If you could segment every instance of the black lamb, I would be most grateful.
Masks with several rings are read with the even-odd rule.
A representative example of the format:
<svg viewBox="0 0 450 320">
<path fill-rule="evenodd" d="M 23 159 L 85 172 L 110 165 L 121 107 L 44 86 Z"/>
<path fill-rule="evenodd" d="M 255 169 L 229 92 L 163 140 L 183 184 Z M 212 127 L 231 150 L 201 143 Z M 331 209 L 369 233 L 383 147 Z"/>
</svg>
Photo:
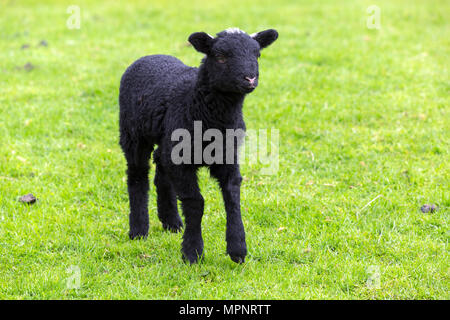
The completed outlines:
<svg viewBox="0 0 450 320">
<path fill-rule="evenodd" d="M 172 156 L 173 147 L 179 142 L 173 140 L 174 130 L 182 129 L 194 135 L 194 122 L 201 123 L 202 130 L 215 129 L 226 135 L 226 129 L 245 130 L 242 112 L 243 102 L 246 95 L 254 90 L 258 83 L 258 59 L 261 50 L 275 41 L 279 35 L 276 30 L 271 29 L 250 35 L 236 28 L 221 31 L 215 38 L 204 32 L 193 33 L 188 39 L 195 49 L 205 55 L 199 68 L 188 67 L 175 57 L 164 55 L 143 56 L 128 67 L 121 79 L 119 99 L 120 109 L 120 143 L 127 162 L 128 188 L 130 209 L 129 222 L 130 228 L 129 237 L 133 239 L 147 236 L 149 226 L 148 209 L 148 182 L 149 160 L 155 145 L 154 160 L 156 167 L 154 182 L 156 187 L 158 215 L 164 229 L 177 232 L 184 226 L 177 210 L 177 197 L 181 202 L 185 223 L 182 247 L 182 258 L 193 264 L 203 257 L 203 241 L 201 233 L 201 221 L 205 204 L 197 182 L 197 170 L 202 166 L 209 166 L 210 173 L 218 182 L 222 192 L 227 216 L 227 227 L 226 231 L 227 251 L 233 261 L 243 263 L 247 253 L 245 234 L 240 211 L 240 187 L 242 179 L 236 155 L 240 139 L 230 147 L 224 143 L 223 157 L 232 150 L 233 161 L 218 161 L 212 163 L 189 161 L 174 163 Z M 199 148 L 192 143 L 192 151 L 201 153 L 205 146 L 202 140 Z M 191 155 L 183 154 L 183 159 L 194 159 Z"/>
</svg>

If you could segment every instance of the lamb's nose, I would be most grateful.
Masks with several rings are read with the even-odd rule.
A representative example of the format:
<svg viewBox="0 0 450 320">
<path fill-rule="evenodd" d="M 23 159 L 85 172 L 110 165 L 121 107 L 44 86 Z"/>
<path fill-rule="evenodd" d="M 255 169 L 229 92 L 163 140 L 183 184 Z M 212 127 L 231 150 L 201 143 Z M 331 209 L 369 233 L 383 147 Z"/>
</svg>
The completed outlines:
<svg viewBox="0 0 450 320">
<path fill-rule="evenodd" d="M 246 80 L 250 82 L 249 83 L 253 85 L 256 79 L 256 77 L 251 78 L 249 77 L 245 77 Z"/>
</svg>

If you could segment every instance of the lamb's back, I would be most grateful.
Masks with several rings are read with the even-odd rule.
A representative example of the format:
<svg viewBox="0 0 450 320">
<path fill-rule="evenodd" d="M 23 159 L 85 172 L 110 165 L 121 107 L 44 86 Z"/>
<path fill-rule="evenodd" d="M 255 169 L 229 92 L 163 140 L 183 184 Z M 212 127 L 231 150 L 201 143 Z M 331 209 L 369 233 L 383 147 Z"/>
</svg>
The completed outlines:
<svg viewBox="0 0 450 320">
<path fill-rule="evenodd" d="M 135 131 L 156 135 L 162 132 L 163 119 L 168 108 L 172 104 L 177 103 L 191 91 L 196 80 L 197 68 L 188 67 L 175 57 L 164 55 L 150 55 L 139 59 L 129 66 L 123 75 L 121 80 L 119 98 L 121 127 L 133 127 Z"/>
</svg>

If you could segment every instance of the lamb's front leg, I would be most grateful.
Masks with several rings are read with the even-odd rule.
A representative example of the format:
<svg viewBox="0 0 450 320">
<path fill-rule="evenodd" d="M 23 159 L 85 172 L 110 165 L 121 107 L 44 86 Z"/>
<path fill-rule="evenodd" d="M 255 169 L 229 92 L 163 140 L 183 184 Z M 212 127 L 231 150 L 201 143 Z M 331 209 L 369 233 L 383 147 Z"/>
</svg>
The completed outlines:
<svg viewBox="0 0 450 320">
<path fill-rule="evenodd" d="M 226 240 L 227 242 L 227 252 L 233 261 L 239 263 L 244 263 L 247 252 L 244 227 L 242 222 L 240 206 L 240 188 L 242 180 L 238 164 L 234 165 L 215 165 L 211 167 L 211 173 L 218 181 L 222 192 L 227 218 Z"/>
<path fill-rule="evenodd" d="M 201 224 L 204 208 L 204 200 L 202 196 L 198 185 L 196 171 L 194 168 L 182 169 L 182 167 L 175 167 L 177 168 L 170 171 L 170 176 L 177 195 L 181 203 L 183 214 L 185 218 L 185 230 L 183 235 L 182 250 L 182 255 L 183 259 L 188 261 L 192 264 L 196 262 L 203 257 L 203 242 L 201 230 Z"/>
</svg>

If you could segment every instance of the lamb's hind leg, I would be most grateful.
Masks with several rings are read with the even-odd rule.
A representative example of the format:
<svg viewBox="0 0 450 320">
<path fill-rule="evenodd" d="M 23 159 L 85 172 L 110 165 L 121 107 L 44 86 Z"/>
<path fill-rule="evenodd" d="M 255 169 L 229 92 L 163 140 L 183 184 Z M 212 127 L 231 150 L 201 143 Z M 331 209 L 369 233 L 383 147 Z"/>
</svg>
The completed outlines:
<svg viewBox="0 0 450 320">
<path fill-rule="evenodd" d="M 171 183 L 167 174 L 165 174 L 164 169 L 160 164 L 156 164 L 156 170 L 155 174 L 154 183 L 156 187 L 157 193 L 157 199 L 158 217 L 161 222 L 164 229 L 169 231 L 176 232 L 180 231 L 183 226 L 183 224 L 178 212 L 176 196 L 175 191 Z"/>
<path fill-rule="evenodd" d="M 128 178 L 127 182 L 128 186 L 129 200 L 130 207 L 129 224 L 130 228 L 129 232 L 129 236 L 131 239 L 147 237 L 149 225 L 148 208 L 148 197 L 149 183 L 148 179 L 149 163 L 149 159 L 151 154 L 152 148 L 147 146 L 137 145 L 132 149 L 128 149 L 125 153 L 128 168 L 127 173 Z"/>
<path fill-rule="evenodd" d="M 200 192 L 197 180 L 196 171 L 194 168 L 187 168 L 183 169 L 179 167 L 174 167 L 169 171 L 172 184 L 177 195 L 181 202 L 183 214 L 185 218 L 185 230 L 183 235 L 182 250 L 182 255 L 183 259 L 188 261 L 192 264 L 203 258 L 203 242 L 201 228 L 201 224 L 204 208 L 204 200 Z"/>
</svg>

